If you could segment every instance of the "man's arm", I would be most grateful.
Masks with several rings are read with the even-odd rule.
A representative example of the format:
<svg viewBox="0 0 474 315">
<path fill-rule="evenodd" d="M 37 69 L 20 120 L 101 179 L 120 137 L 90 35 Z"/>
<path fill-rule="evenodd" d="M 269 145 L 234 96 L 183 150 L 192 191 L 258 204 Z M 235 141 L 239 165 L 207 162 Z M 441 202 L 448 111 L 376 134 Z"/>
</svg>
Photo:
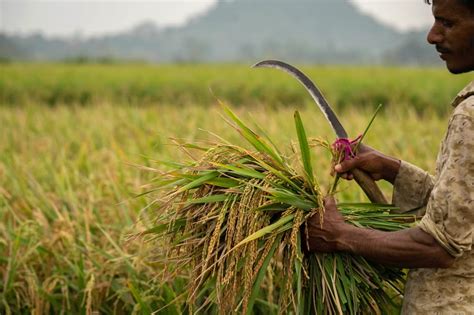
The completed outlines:
<svg viewBox="0 0 474 315">
<path fill-rule="evenodd" d="M 427 213 L 423 218 L 418 227 L 395 232 L 384 232 L 354 227 L 345 223 L 343 218 L 337 209 L 333 197 L 325 200 L 324 224 L 320 225 L 319 216 L 314 216 L 308 220 L 308 243 L 310 251 L 328 252 L 335 251 L 344 251 L 360 255 L 374 261 L 389 265 L 414 268 L 447 268 L 454 262 L 455 257 L 459 257 L 465 252 L 471 250 L 473 242 L 474 211 L 473 213 L 474 163 L 472 156 L 474 128 L 472 103 L 467 103 L 463 106 L 459 104 L 452 119 L 442 149 L 444 161 L 439 164 L 438 178 L 434 188 L 432 178 L 427 175 L 420 176 L 406 194 L 414 194 L 405 199 L 411 202 L 422 202 L 429 196 Z M 411 174 L 422 174 L 417 171 L 409 171 L 410 167 L 399 167 L 397 177 L 403 177 L 409 181 L 413 179 Z M 401 174 L 403 169 L 408 170 L 405 175 Z"/>
<path fill-rule="evenodd" d="M 344 229 L 340 240 L 338 246 L 341 251 L 363 256 L 372 261 L 387 265 L 405 268 L 448 268 L 454 263 L 454 257 L 447 253 L 445 249 L 439 245 L 433 237 L 417 227 L 395 232 L 384 232 L 375 230 L 363 229 L 348 225 Z"/>
<path fill-rule="evenodd" d="M 344 178 L 349 180 L 353 178 L 351 171 L 354 167 L 360 169 L 370 174 L 374 180 L 384 179 L 394 185 L 394 190 L 392 203 L 399 207 L 398 213 L 402 213 L 417 210 L 416 214 L 423 214 L 431 191 L 434 185 L 434 178 L 426 172 L 419 168 L 406 162 L 393 158 L 364 145 L 363 144 L 358 154 L 355 158 L 346 160 L 335 166 L 334 171 L 338 173 Z"/>
<path fill-rule="evenodd" d="M 337 209 L 334 199 L 330 197 L 325 199 L 325 208 L 324 223 L 321 227 L 318 214 L 308 221 L 308 241 L 309 251 L 327 252 L 342 251 L 363 256 L 368 259 L 382 264 L 406 268 L 446 268 L 451 266 L 455 259 L 429 234 L 417 227 L 395 232 L 386 232 L 356 227 L 344 222 L 343 218 Z"/>
</svg>

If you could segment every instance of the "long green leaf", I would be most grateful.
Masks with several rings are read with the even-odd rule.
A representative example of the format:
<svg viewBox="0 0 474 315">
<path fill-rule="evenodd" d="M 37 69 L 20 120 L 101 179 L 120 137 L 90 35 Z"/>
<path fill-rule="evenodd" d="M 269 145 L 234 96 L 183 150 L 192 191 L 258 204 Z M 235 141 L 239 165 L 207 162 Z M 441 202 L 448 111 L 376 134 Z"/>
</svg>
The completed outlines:
<svg viewBox="0 0 474 315">
<path fill-rule="evenodd" d="M 314 199 L 314 196 L 305 191 L 305 190 L 296 183 L 294 179 L 291 179 L 283 173 L 283 172 L 276 169 L 261 159 L 255 156 L 253 156 L 257 163 L 268 171 L 275 175 L 287 183 L 298 191 L 302 193 L 301 194 L 306 196 L 310 199 Z"/>
<path fill-rule="evenodd" d="M 291 221 L 289 222 L 275 230 L 274 233 L 279 234 L 289 230 L 293 228 L 293 222 Z"/>
<path fill-rule="evenodd" d="M 133 282 L 128 282 L 128 285 L 129 289 L 133 296 L 140 306 L 140 312 L 143 314 L 152 314 L 152 312 L 151 307 L 147 304 L 145 302 L 141 297 L 139 292 L 137 288 L 131 283 Z"/>
<path fill-rule="evenodd" d="M 382 104 L 379 104 L 371 119 L 368 124 L 361 137 L 359 141 L 356 145 L 354 149 L 354 152 L 357 153 L 359 146 L 362 142 L 371 126 L 381 108 L 382 108 Z"/>
<path fill-rule="evenodd" d="M 273 203 L 265 205 L 255 209 L 255 211 L 286 211 L 289 207 L 289 205 L 278 202 L 279 203 Z"/>
<path fill-rule="evenodd" d="M 271 195 L 270 199 L 275 201 L 278 202 L 286 204 L 291 205 L 297 208 L 308 211 L 317 207 L 317 204 L 311 201 L 306 200 L 303 198 L 297 195 L 285 192 L 285 191 L 273 189 L 271 190 L 269 190 L 269 191 Z"/>
<path fill-rule="evenodd" d="M 282 154 L 275 143 L 273 141 L 263 128 L 260 127 L 260 124 L 255 121 L 251 115 L 252 122 L 256 129 L 258 133 L 262 135 L 269 143 L 275 151 L 279 156 L 282 156 Z"/>
<path fill-rule="evenodd" d="M 234 172 L 236 174 L 246 177 L 262 179 L 266 178 L 265 177 L 265 175 L 253 169 L 246 167 L 242 166 L 238 167 L 234 165 L 217 163 L 211 163 L 217 167 L 224 169 L 230 170 Z"/>
<path fill-rule="evenodd" d="M 298 111 L 295 111 L 294 116 L 296 130 L 299 142 L 300 149 L 301 153 L 301 157 L 308 181 L 314 186 L 313 168 L 312 167 L 310 150 L 306 134 L 302 120 Z"/>
<path fill-rule="evenodd" d="M 187 190 L 189 190 L 200 186 L 210 180 L 213 179 L 219 175 L 220 174 L 216 171 L 212 171 L 204 174 L 193 181 L 181 187 L 176 193 L 181 193 Z"/>
<path fill-rule="evenodd" d="M 232 188 L 236 187 L 240 185 L 240 182 L 236 180 L 229 178 L 221 177 L 217 177 L 210 180 L 206 181 L 206 184 L 208 184 L 219 187 L 228 188 Z"/>
<path fill-rule="evenodd" d="M 339 202 L 338 207 L 345 208 L 350 208 L 364 210 L 395 210 L 399 209 L 397 206 L 384 204 L 370 203 L 340 203 Z"/>
<path fill-rule="evenodd" d="M 259 136 L 243 123 L 238 116 L 234 113 L 232 111 L 229 107 L 222 103 L 221 104 L 223 109 L 230 118 L 238 125 L 241 130 L 241 133 L 248 142 L 256 149 L 260 152 L 265 153 L 271 156 L 276 162 L 282 166 L 284 164 L 283 159 L 280 155 L 276 152 L 266 143 L 264 139 Z"/>
<path fill-rule="evenodd" d="M 161 224 L 152 228 L 148 229 L 141 234 L 161 234 L 169 229 L 169 224 L 167 223 L 163 224 Z"/>
<path fill-rule="evenodd" d="M 260 238 L 267 234 L 268 234 L 272 232 L 276 229 L 284 225 L 290 221 L 294 219 L 294 214 L 291 214 L 281 218 L 276 222 L 261 229 L 247 237 L 236 245 L 235 248 L 239 247 L 249 242 Z"/>
</svg>

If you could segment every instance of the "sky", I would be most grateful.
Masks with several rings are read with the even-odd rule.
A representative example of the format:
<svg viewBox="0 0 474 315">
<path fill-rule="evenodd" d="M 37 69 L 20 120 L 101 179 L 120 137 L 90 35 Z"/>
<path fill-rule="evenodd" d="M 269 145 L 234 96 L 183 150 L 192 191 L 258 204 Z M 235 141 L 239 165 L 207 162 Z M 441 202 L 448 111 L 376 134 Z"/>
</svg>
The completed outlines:
<svg viewBox="0 0 474 315">
<path fill-rule="evenodd" d="M 106 0 L 0 0 L 0 31 L 9 33 L 24 34 L 40 31 L 48 36 L 68 36 L 73 35 L 94 36 L 126 30 L 144 21 L 151 21 L 160 26 L 182 25 L 188 18 L 204 12 L 212 6 L 218 0 L 130 0 L 126 1 Z M 431 9 L 421 0 L 351 0 L 362 11 L 373 16 L 380 21 L 401 30 L 426 27 L 432 22 Z M 303 0 L 316 2 L 321 0 Z M 268 0 L 269 4 L 273 0 Z"/>
</svg>

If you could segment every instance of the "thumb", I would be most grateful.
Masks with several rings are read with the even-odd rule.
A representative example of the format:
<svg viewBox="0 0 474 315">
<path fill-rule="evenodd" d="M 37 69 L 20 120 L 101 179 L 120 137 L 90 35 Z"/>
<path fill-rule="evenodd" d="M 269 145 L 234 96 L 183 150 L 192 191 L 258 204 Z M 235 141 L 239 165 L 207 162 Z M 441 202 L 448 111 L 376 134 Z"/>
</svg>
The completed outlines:
<svg viewBox="0 0 474 315">
<path fill-rule="evenodd" d="M 359 161 L 358 157 L 355 157 L 355 158 L 347 160 L 345 160 L 335 166 L 334 169 L 337 173 L 344 173 L 358 167 Z"/>
<path fill-rule="evenodd" d="M 333 195 L 329 195 L 325 197 L 323 201 L 324 203 L 324 207 L 325 209 L 334 208 L 336 207 L 336 201 Z"/>
</svg>

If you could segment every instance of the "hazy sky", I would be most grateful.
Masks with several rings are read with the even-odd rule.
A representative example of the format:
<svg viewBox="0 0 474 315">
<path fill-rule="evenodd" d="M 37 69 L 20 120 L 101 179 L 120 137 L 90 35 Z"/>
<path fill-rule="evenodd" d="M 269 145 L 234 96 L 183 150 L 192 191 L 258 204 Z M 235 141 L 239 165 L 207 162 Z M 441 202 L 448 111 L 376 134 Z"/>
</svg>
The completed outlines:
<svg viewBox="0 0 474 315">
<path fill-rule="evenodd" d="M 0 31 L 5 31 L 11 33 L 29 33 L 35 31 L 41 31 L 48 35 L 60 36 L 78 33 L 86 36 L 114 32 L 128 29 L 145 20 L 152 21 L 161 26 L 182 24 L 189 17 L 203 12 L 218 0 L 149 0 L 145 1 L 89 0 L 0 0 Z M 432 20 L 430 7 L 425 4 L 423 0 L 351 0 L 364 12 L 372 15 L 381 21 L 403 30 L 411 28 L 418 28 L 429 25 Z M 296 0 L 317 2 L 322 0 Z M 270 6 L 273 0 L 268 0 Z"/>
</svg>

